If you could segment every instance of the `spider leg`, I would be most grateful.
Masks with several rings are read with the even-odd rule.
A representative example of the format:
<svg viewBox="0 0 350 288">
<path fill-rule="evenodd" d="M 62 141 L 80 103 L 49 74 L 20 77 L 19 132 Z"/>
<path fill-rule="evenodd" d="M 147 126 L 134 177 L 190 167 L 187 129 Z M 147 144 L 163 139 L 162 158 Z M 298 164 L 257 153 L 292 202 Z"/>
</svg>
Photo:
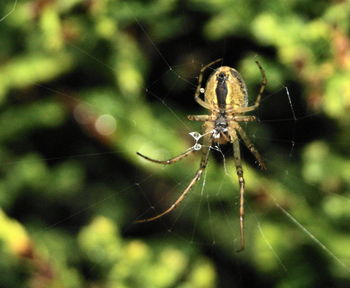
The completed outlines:
<svg viewBox="0 0 350 288">
<path fill-rule="evenodd" d="M 234 129 L 230 129 L 230 134 L 231 140 L 233 144 L 234 164 L 235 162 L 236 171 L 239 183 L 240 197 L 240 213 L 239 211 L 240 219 L 240 248 L 235 252 L 240 252 L 244 250 L 245 245 L 244 234 L 244 197 L 245 183 L 243 175 L 243 169 L 241 163 L 241 158 L 239 142 L 237 135 Z"/>
<path fill-rule="evenodd" d="M 227 119 L 229 121 L 234 120 L 232 121 L 243 122 L 251 122 L 256 121 L 256 117 L 255 116 L 247 115 L 240 115 L 236 116 L 228 116 Z"/>
<path fill-rule="evenodd" d="M 252 111 L 259 107 L 261 99 L 261 97 L 264 91 L 267 84 L 267 80 L 265 72 L 261 65 L 258 61 L 255 61 L 260 71 L 262 76 L 262 80 L 258 95 L 254 104 L 254 105 L 246 107 L 242 107 L 238 108 L 235 109 L 235 112 L 239 113 L 243 113 Z"/>
<path fill-rule="evenodd" d="M 204 137 L 202 149 L 202 156 L 199 169 L 197 171 L 194 177 L 185 189 L 177 200 L 167 209 L 161 213 L 153 217 L 139 220 L 136 220 L 135 223 L 139 223 L 150 222 L 162 217 L 163 216 L 173 211 L 184 199 L 190 191 L 191 189 L 196 183 L 200 178 L 207 165 L 208 161 L 210 144 L 211 142 L 211 136 L 212 135 L 208 134 Z M 209 126 L 205 131 L 210 130 Z M 204 127 L 206 126 L 204 123 Z"/>
<path fill-rule="evenodd" d="M 166 160 L 161 160 L 153 159 L 138 152 L 136 152 L 136 154 L 143 158 L 147 160 L 158 164 L 162 164 L 166 165 L 175 163 L 176 162 L 181 160 L 189 155 L 194 152 L 198 150 L 199 149 L 195 149 L 195 146 L 192 146 L 192 147 L 188 149 L 184 152 L 170 159 Z"/>
<path fill-rule="evenodd" d="M 210 115 L 188 115 L 187 118 L 192 121 L 200 121 L 204 122 L 209 120 L 210 119 Z"/>
<path fill-rule="evenodd" d="M 237 130 L 241 138 L 244 142 L 247 147 L 254 156 L 258 162 L 259 165 L 262 170 L 266 170 L 266 166 L 260 154 L 257 150 L 254 145 L 248 137 L 244 130 L 242 129 L 238 123 L 235 123 L 234 128 L 235 129 Z"/>
<path fill-rule="evenodd" d="M 220 134 L 220 138 L 221 137 L 225 140 L 221 143 L 224 144 L 228 142 L 230 142 L 230 139 L 229 138 L 225 133 L 221 132 Z M 220 142 L 219 143 L 220 145 Z"/>
<path fill-rule="evenodd" d="M 195 100 L 198 104 L 207 109 L 210 110 L 212 109 L 211 105 L 207 103 L 200 98 L 201 88 L 201 86 L 203 78 L 204 71 L 209 67 L 218 62 L 222 60 L 222 58 L 215 60 L 201 68 L 200 73 L 198 79 L 198 83 L 195 94 Z"/>
</svg>

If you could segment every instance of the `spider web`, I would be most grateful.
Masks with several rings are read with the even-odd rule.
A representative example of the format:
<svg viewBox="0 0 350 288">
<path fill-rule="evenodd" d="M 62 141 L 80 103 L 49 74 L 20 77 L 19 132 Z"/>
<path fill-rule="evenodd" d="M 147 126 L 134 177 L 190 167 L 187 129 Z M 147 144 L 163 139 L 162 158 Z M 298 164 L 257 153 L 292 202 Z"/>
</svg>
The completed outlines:
<svg viewBox="0 0 350 288">
<path fill-rule="evenodd" d="M 229 250 L 233 253 L 237 248 L 239 240 L 238 213 L 238 188 L 234 166 L 230 157 L 224 156 L 231 152 L 222 146 L 212 146 L 211 151 L 211 158 L 201 180 L 193 189 L 189 195 L 173 213 L 154 223 L 143 224 L 144 228 L 136 228 L 142 231 L 149 229 L 154 232 L 153 236 L 162 237 L 167 241 L 172 238 L 177 238 L 188 242 L 199 247 L 208 247 L 215 255 L 218 246 L 229 245 Z M 292 161 L 299 156 L 299 146 L 303 146 L 305 140 L 302 136 L 306 128 L 307 122 L 317 118 L 320 114 L 307 111 L 294 89 L 285 83 L 281 83 L 280 88 L 273 91 L 265 92 L 259 109 L 253 114 L 258 116 L 260 121 L 252 125 L 243 125 L 253 143 L 262 143 L 262 148 L 257 147 L 270 168 L 276 169 L 280 162 L 275 160 L 276 153 L 281 153 L 280 157 L 284 157 Z M 172 98 L 173 92 L 177 86 L 185 86 L 187 97 L 193 101 L 194 90 L 197 85 L 197 73 L 191 78 L 182 75 L 178 68 L 188 67 L 192 70 L 199 71 L 200 67 L 206 64 L 197 59 L 193 58 L 187 63 L 174 64 L 162 49 L 149 34 L 147 30 L 135 15 L 135 22 L 155 52 L 155 57 L 165 65 L 165 69 L 155 81 L 144 86 L 144 93 L 163 108 L 163 113 L 169 113 L 173 120 L 168 129 L 176 130 L 180 125 L 184 132 L 189 134 L 187 142 L 198 150 L 202 149 L 199 145 L 201 136 L 200 125 L 188 123 L 183 115 L 177 112 L 177 107 Z M 161 205 L 163 201 L 172 204 L 173 195 L 179 195 L 192 178 L 198 166 L 198 156 L 189 161 L 194 173 L 188 175 L 183 179 L 169 180 L 165 188 L 172 187 L 157 199 L 152 198 L 152 191 L 158 180 L 158 173 L 162 170 L 166 171 L 169 167 L 157 168 L 153 171 L 140 172 L 133 168 L 133 175 L 117 193 L 112 192 L 106 197 L 97 200 L 93 205 L 82 206 L 73 213 L 56 220 L 51 225 L 45 226 L 48 230 L 70 221 L 93 208 L 111 200 L 129 193 L 136 193 L 135 200 L 147 203 L 148 209 L 137 216 L 142 218 L 145 214 L 149 215 L 161 212 L 166 205 Z M 283 257 L 277 251 L 264 229 L 264 213 L 249 204 L 249 187 L 258 167 L 253 168 L 255 163 L 251 156 L 241 145 L 243 162 L 249 164 L 243 164 L 246 172 L 246 212 L 247 216 L 245 224 L 248 230 L 257 229 L 267 245 L 263 248 L 272 253 L 282 270 L 287 273 L 289 268 L 283 261 Z M 296 225 L 303 237 L 311 239 L 315 243 L 340 265 L 349 269 L 345 263 L 310 230 L 298 220 L 298 215 L 291 215 L 273 195 L 267 195 L 279 212 L 279 216 L 286 216 L 289 225 Z M 69 158 L 87 159 L 97 157 L 104 157 L 109 162 L 114 161 L 113 155 L 124 154 L 125 150 L 90 153 L 83 153 L 46 158 L 48 162 Z M 85 51 L 84 47 L 74 46 L 83 56 L 89 58 L 103 69 L 114 70 L 110 66 Z M 210 175 L 214 168 L 222 171 L 216 190 L 212 191 L 209 185 Z M 215 225 L 219 209 L 228 234 L 220 235 L 215 233 Z M 74 100 L 75 97 L 48 85 L 37 84 L 42 88 L 55 93 L 63 94 Z M 124 233 L 132 235 L 141 235 L 133 225 L 129 225 L 124 229 Z M 226 194 L 227 186 L 233 201 L 229 205 L 222 200 L 222 194 Z M 165 82 L 169 82 L 173 84 L 166 86 L 168 90 L 166 94 L 158 93 L 158 87 Z M 272 142 L 279 143 L 280 151 L 269 151 L 267 147 Z M 16 9 L 17 1 L 15 1 L 13 9 L 0 18 L 0 22 L 5 21 Z M 270 127 L 271 135 L 267 136 L 260 132 L 263 125 Z M 294 171 L 284 170 L 282 174 L 287 178 L 294 177 Z M 208 236 L 203 237 L 204 231 L 200 224 L 203 220 L 208 229 Z M 284 108 L 272 113 L 277 103 Z M 255 97 L 254 89 L 249 89 L 250 97 Z M 175 169 L 182 169 L 184 163 L 178 163 Z M 280 130 L 285 130 L 285 139 L 281 137 Z M 225 52 L 212 58 L 225 57 Z M 195 46 L 189 39 L 186 45 Z M 169 155 L 165 149 L 164 159 Z M 181 226 L 188 222 L 186 229 Z M 85 103 L 93 107 L 94 103 Z M 207 239 L 206 243 L 199 239 Z M 248 249 L 251 241 L 246 244 Z M 163 152 L 155 151 L 158 155 Z M 231 65 L 225 61 L 225 65 Z M 225 50 L 229 48 L 224 45 Z M 282 115 L 277 112 L 282 111 Z M 15 163 L 6 163 L 10 165 Z"/>
</svg>

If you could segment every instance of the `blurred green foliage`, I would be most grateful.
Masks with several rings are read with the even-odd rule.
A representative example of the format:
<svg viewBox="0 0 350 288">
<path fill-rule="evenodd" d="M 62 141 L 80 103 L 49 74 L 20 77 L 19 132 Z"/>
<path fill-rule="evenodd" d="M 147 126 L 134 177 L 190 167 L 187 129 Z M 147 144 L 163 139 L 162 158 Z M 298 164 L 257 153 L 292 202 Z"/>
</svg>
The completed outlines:
<svg viewBox="0 0 350 288">
<path fill-rule="evenodd" d="M 124 1 L 110 0 L 16 0 L 0 2 L 0 251 L 0 287 L 235 287 L 350 287 L 349 221 L 350 217 L 350 84 L 350 1 L 315 1 L 189 0 Z M 266 160 L 269 170 L 263 173 L 250 163 L 248 153 L 244 153 L 247 162 L 244 166 L 247 191 L 246 233 L 247 247 L 243 253 L 235 254 L 239 235 L 237 211 L 238 186 L 232 161 L 218 153 L 219 162 L 211 159 L 205 178 L 175 212 L 156 223 L 132 225 L 133 221 L 164 209 L 173 202 L 195 172 L 199 160 L 195 157 L 165 168 L 137 159 L 136 151 L 161 159 L 176 155 L 194 144 L 187 132 L 199 131 L 199 125 L 185 121 L 186 114 L 206 114 L 192 100 L 200 66 L 220 57 L 224 57 L 224 64 L 236 67 L 246 80 L 252 102 L 261 78 L 254 61 L 258 57 L 266 71 L 269 84 L 260 109 L 261 122 L 248 126 L 248 133 Z"/>
</svg>

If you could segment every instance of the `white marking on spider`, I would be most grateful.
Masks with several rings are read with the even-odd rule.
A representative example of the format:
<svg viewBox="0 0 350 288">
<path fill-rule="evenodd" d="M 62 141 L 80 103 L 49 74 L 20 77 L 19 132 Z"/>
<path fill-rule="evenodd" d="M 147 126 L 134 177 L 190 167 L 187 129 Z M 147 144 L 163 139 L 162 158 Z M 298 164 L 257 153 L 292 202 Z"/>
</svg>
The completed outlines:
<svg viewBox="0 0 350 288">
<path fill-rule="evenodd" d="M 196 142 L 201 138 L 202 138 L 203 134 L 202 136 L 199 132 L 190 132 L 189 135 L 190 135 L 194 138 Z"/>
</svg>

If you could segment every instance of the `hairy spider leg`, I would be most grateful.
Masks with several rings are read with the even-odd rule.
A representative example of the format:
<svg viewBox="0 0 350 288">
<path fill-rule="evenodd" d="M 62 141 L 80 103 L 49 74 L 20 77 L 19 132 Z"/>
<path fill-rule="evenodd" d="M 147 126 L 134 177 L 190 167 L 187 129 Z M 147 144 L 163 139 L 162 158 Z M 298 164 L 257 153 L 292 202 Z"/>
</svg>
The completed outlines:
<svg viewBox="0 0 350 288">
<path fill-rule="evenodd" d="M 239 140 L 237 136 L 237 132 L 247 147 L 257 160 L 261 169 L 267 169 L 259 153 L 253 144 L 244 131 L 237 122 L 230 121 L 229 124 L 229 133 L 233 147 L 234 160 L 238 179 L 239 183 L 240 197 L 240 206 L 239 204 L 240 209 L 239 214 L 240 218 L 240 247 L 237 252 L 243 251 L 245 246 L 244 229 L 244 199 L 245 183 L 243 174 L 243 170 L 241 162 L 241 157 Z"/>
<path fill-rule="evenodd" d="M 189 115 L 187 116 L 188 120 L 195 121 L 201 121 L 203 122 L 208 121 L 212 118 L 211 117 L 210 115 Z"/>
<path fill-rule="evenodd" d="M 152 162 L 159 164 L 169 165 L 181 160 L 197 150 L 196 148 L 195 150 L 195 146 L 192 146 L 192 147 L 188 149 L 184 152 L 170 159 L 166 160 L 161 160 L 153 159 L 138 152 L 136 152 L 136 154 L 145 159 Z"/>
<path fill-rule="evenodd" d="M 234 120 L 232 121 L 243 122 L 251 122 L 256 121 L 256 117 L 255 116 L 245 115 L 240 115 L 236 116 L 229 116 L 227 117 L 227 121 Z"/>
<path fill-rule="evenodd" d="M 167 209 L 163 212 L 153 217 L 148 218 L 139 220 L 136 220 L 135 223 L 139 223 L 150 222 L 160 218 L 169 213 L 173 211 L 184 199 L 190 191 L 192 188 L 200 178 L 207 165 L 208 161 L 209 153 L 210 149 L 210 145 L 212 141 L 211 138 L 211 134 L 208 134 L 203 137 L 202 155 L 199 169 L 197 171 L 194 177 L 189 184 L 185 189 L 177 200 Z M 206 124 L 206 122 L 203 126 L 205 127 L 205 131 L 209 131 L 213 129 L 214 125 L 211 123 Z M 159 162 L 153 161 L 157 164 Z"/>
<path fill-rule="evenodd" d="M 216 60 L 215 60 L 201 68 L 200 73 L 198 79 L 198 83 L 195 94 L 195 98 L 194 96 L 196 102 L 203 107 L 209 110 L 213 110 L 212 109 L 211 105 L 200 98 L 201 86 L 205 70 L 216 63 L 223 60 L 220 58 Z"/>
<path fill-rule="evenodd" d="M 260 154 L 254 145 L 245 132 L 238 123 L 233 122 L 231 122 L 236 124 L 231 124 L 232 127 L 237 130 L 241 138 L 244 142 L 246 146 L 256 159 L 257 160 L 259 165 L 262 170 L 266 170 L 266 166 Z"/>
<path fill-rule="evenodd" d="M 241 162 L 241 157 L 239 140 L 237 136 L 236 132 L 234 129 L 230 129 L 229 133 L 231 140 L 233 144 L 233 153 L 235 166 L 239 184 L 240 199 L 240 203 L 239 208 L 240 206 L 239 214 L 240 218 L 240 248 L 235 252 L 240 252 L 244 250 L 245 245 L 244 230 L 244 200 L 245 182 L 243 174 L 243 170 Z"/>
</svg>

